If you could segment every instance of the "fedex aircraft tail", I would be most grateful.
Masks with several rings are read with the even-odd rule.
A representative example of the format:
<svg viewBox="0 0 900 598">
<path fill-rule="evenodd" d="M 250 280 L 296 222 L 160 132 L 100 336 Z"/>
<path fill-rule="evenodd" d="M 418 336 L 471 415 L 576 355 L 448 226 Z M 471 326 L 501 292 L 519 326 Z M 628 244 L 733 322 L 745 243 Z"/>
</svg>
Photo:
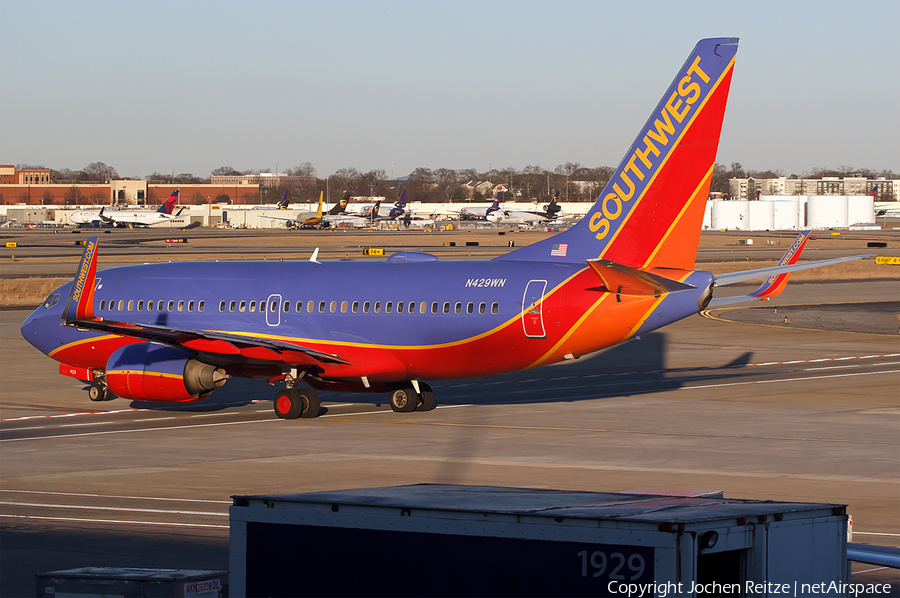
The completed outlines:
<svg viewBox="0 0 900 598">
<path fill-rule="evenodd" d="M 179 190 L 175 190 L 160 207 L 157 212 L 171 215 L 173 213 L 175 205 L 177 202 L 179 194 Z"/>
<path fill-rule="evenodd" d="M 286 209 L 289 205 L 289 201 L 288 197 L 289 195 L 289 191 L 285 189 L 282 199 L 275 205 L 279 209 Z"/>
<path fill-rule="evenodd" d="M 569 230 L 496 259 L 537 261 L 578 262 L 599 258 L 634 268 L 671 268 L 689 270 L 693 268 L 737 49 L 737 38 L 715 38 L 698 42 L 594 204 L 583 219 Z"/>
<path fill-rule="evenodd" d="M 389 218 L 396 218 L 403 215 L 405 213 L 406 201 L 406 190 L 404 189 L 401 193 L 399 198 L 397 202 L 395 202 L 394 207 L 390 210 L 389 214 Z"/>
</svg>

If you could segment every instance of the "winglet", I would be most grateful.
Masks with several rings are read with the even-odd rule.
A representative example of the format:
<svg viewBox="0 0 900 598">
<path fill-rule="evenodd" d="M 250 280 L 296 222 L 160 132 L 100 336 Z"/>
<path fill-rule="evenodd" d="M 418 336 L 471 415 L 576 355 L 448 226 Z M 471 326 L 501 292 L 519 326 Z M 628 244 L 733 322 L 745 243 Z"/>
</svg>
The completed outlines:
<svg viewBox="0 0 900 598">
<path fill-rule="evenodd" d="M 80 320 L 91 320 L 95 319 L 93 303 L 95 288 L 97 257 L 99 238 L 95 236 L 87 240 L 84 253 L 69 297 L 61 318 L 67 321 Z"/>
<path fill-rule="evenodd" d="M 766 279 L 757 290 L 749 295 L 763 300 L 767 300 L 780 294 L 788 283 L 791 273 L 787 272 L 788 273 L 774 274 Z M 782 266 L 793 265 L 797 262 L 811 231 L 807 230 L 800 234 L 781 259 L 777 266 Z"/>
</svg>

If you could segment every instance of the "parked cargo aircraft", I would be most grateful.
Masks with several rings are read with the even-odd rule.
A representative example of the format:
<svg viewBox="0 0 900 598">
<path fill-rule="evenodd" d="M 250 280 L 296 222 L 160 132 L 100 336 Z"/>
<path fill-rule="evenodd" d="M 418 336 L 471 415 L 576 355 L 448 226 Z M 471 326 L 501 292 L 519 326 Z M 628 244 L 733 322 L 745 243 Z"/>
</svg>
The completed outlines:
<svg viewBox="0 0 900 598">
<path fill-rule="evenodd" d="M 320 192 L 320 196 L 316 212 L 301 212 L 294 218 L 285 218 L 276 216 L 262 215 L 263 218 L 277 219 L 285 221 L 285 225 L 290 228 L 307 228 L 319 226 L 323 221 L 323 208 L 324 192 Z"/>
<path fill-rule="evenodd" d="M 559 193 L 557 191 L 550 203 L 546 206 L 544 211 L 532 211 L 500 209 L 490 212 L 486 216 L 487 220 L 494 223 L 499 223 L 519 225 L 535 225 L 552 222 L 557 218 L 561 209 L 557 202 Z"/>
<path fill-rule="evenodd" d="M 697 44 L 590 211 L 574 228 L 489 261 L 441 261 L 426 253 L 398 252 L 383 262 L 343 261 L 185 262 L 127 266 L 96 272 L 98 238 L 89 239 L 76 279 L 53 292 L 23 323 L 21 333 L 31 344 L 61 363 L 60 372 L 91 383 L 89 397 L 99 401 L 113 395 L 136 400 L 183 402 L 201 400 L 234 375 L 284 382 L 286 387 L 275 395 L 275 412 L 281 418 L 314 417 L 320 412 L 317 389 L 386 392 L 393 411 L 430 410 L 435 398 L 426 380 L 485 376 L 536 367 L 581 356 L 649 332 L 706 309 L 719 286 L 754 278 L 770 277 L 757 292 L 731 301 L 771 298 L 783 289 L 789 272 L 854 258 L 797 264 L 803 234 L 777 267 L 720 276 L 693 269 L 737 47 L 737 39 L 704 39 Z"/>
<path fill-rule="evenodd" d="M 460 220 L 487 220 L 488 216 L 497 211 L 500 210 L 500 203 L 502 196 L 502 192 L 496 192 L 494 200 L 490 207 L 464 207 L 459 210 L 458 215 Z"/>
<path fill-rule="evenodd" d="M 107 225 L 119 227 L 150 226 L 167 222 L 180 215 L 183 207 L 177 214 L 173 214 L 175 206 L 178 200 L 179 190 L 174 190 L 157 211 L 143 210 L 107 210 L 105 206 L 99 210 L 82 210 L 74 212 L 69 218 L 69 222 L 80 225 L 92 225 L 96 227 Z"/>
</svg>

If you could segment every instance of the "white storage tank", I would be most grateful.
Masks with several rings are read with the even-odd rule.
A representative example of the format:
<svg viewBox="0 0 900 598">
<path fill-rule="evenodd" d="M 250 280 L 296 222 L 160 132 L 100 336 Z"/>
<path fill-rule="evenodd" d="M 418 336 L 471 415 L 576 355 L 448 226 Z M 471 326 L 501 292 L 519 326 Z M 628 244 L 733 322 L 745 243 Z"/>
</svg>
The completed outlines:
<svg viewBox="0 0 900 598">
<path fill-rule="evenodd" d="M 749 221 L 746 230 L 759 231 L 771 230 L 774 228 L 773 219 L 773 202 L 765 201 L 748 201 Z"/>
<path fill-rule="evenodd" d="M 870 196 L 853 195 L 848 197 L 848 224 L 851 225 L 859 223 L 875 223 L 874 208 L 874 198 Z"/>
<path fill-rule="evenodd" d="M 772 201 L 773 209 L 773 230 L 798 230 L 800 227 L 800 204 L 796 197 L 790 198 L 784 197 Z"/>
<path fill-rule="evenodd" d="M 848 200 L 847 196 L 827 195 L 817 195 L 808 197 L 808 226 L 812 229 L 845 228 L 849 226 L 848 213 Z"/>
<path fill-rule="evenodd" d="M 748 230 L 749 218 L 749 214 L 748 201 L 739 200 L 735 201 L 715 201 L 712 212 L 712 229 L 739 230 Z"/>
</svg>

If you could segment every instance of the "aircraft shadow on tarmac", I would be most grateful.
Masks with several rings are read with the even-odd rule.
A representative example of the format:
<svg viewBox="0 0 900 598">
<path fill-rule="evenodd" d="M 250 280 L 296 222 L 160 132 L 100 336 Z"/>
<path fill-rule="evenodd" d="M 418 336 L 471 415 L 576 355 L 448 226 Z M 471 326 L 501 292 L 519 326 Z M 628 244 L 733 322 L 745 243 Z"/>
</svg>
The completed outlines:
<svg viewBox="0 0 900 598">
<path fill-rule="evenodd" d="M 564 402 L 633 396 L 680 389 L 688 382 L 700 379 L 711 381 L 750 376 L 750 371 L 741 371 L 750 361 L 753 352 L 746 352 L 730 362 L 690 368 L 666 368 L 667 333 L 656 332 L 580 358 L 541 368 L 490 377 L 432 381 L 437 405 L 477 404 L 487 405 Z M 271 386 L 262 381 L 234 378 L 212 393 L 210 397 L 198 403 L 178 404 L 132 401 L 130 407 L 159 411 L 215 412 L 231 407 L 244 406 L 256 401 L 266 403 L 273 400 L 281 385 Z M 337 393 L 318 391 L 323 402 L 359 403 L 379 406 L 387 404 L 386 393 Z M 324 406 L 320 414 L 328 411 Z"/>
</svg>

